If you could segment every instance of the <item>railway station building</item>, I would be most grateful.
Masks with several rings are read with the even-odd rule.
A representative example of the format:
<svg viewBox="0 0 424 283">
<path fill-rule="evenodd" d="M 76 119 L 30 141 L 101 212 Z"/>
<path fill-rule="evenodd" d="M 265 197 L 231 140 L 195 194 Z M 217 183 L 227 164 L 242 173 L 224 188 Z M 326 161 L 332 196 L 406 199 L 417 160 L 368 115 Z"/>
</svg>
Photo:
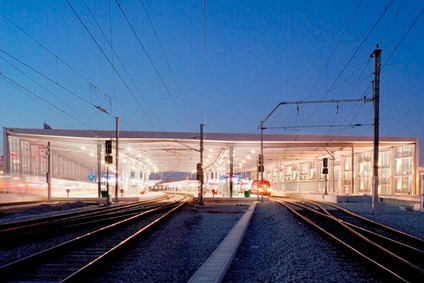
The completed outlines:
<svg viewBox="0 0 424 283">
<path fill-rule="evenodd" d="M 113 184 L 117 179 L 121 194 L 138 194 L 151 190 L 153 180 L 167 181 L 172 176 L 180 175 L 180 180 L 174 189 L 185 191 L 197 191 L 196 169 L 202 155 L 205 193 L 217 192 L 224 196 L 236 195 L 249 188 L 251 181 L 262 177 L 270 181 L 273 195 L 281 195 L 295 193 L 325 193 L 339 195 L 370 195 L 373 190 L 373 137 L 348 136 L 288 135 L 220 133 L 206 133 L 201 140 L 199 133 L 177 132 L 155 132 L 68 130 L 3 128 L 4 147 L 3 168 L 5 174 L 12 176 L 37 176 L 44 179 L 50 165 L 50 176 L 55 179 L 85 182 L 100 193 L 106 179 Z M 417 138 L 395 137 L 380 137 L 379 150 L 379 195 L 396 195 L 415 196 L 421 194 L 419 170 L 419 151 Z M 262 173 L 257 162 L 262 151 L 264 168 Z M 112 153 L 107 154 L 107 144 L 110 140 Z M 323 174 L 324 165 L 327 165 L 327 174 Z M 111 155 L 107 166 L 107 155 Z"/>
</svg>

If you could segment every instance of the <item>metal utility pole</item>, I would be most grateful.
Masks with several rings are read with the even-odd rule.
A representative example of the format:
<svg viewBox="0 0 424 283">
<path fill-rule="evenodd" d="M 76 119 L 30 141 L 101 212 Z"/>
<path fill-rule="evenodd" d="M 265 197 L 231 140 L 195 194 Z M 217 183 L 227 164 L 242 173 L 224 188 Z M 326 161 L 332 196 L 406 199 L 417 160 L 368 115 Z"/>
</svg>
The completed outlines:
<svg viewBox="0 0 424 283">
<path fill-rule="evenodd" d="M 233 146 L 230 146 L 229 149 L 229 159 L 230 163 L 229 164 L 230 168 L 229 177 L 229 182 L 230 198 L 234 197 L 233 196 L 233 176 L 234 172 L 233 163 Z"/>
<path fill-rule="evenodd" d="M 102 169 L 101 158 L 102 146 L 101 141 L 98 141 L 97 144 L 97 178 L 98 194 L 98 198 L 102 197 L 101 196 L 101 187 Z"/>
<path fill-rule="evenodd" d="M 264 129 L 263 125 L 263 121 L 260 122 L 261 138 L 261 149 L 259 166 L 261 173 L 261 181 L 265 180 L 263 179 L 264 163 L 263 145 L 263 129 Z"/>
<path fill-rule="evenodd" d="M 379 186 L 378 177 L 378 172 L 379 150 L 379 106 L 380 96 L 379 92 L 380 76 L 381 58 L 381 54 L 382 50 L 378 48 L 378 43 L 375 50 L 371 53 L 370 58 L 374 58 L 374 70 L 373 91 L 374 113 L 374 142 L 373 179 L 372 210 L 374 211 L 375 207 L 378 202 L 378 184 Z"/>
<path fill-rule="evenodd" d="M 116 117 L 116 157 L 115 165 L 116 169 L 115 176 L 115 202 L 118 202 L 118 192 L 119 184 L 118 186 L 119 178 L 119 117 Z"/>
<path fill-rule="evenodd" d="M 47 149 L 47 175 L 48 193 L 48 197 L 47 199 L 49 203 L 51 200 L 51 147 L 50 142 L 48 142 Z"/>
<path fill-rule="evenodd" d="M 323 158 L 323 169 L 322 174 L 324 174 L 325 180 L 325 186 L 324 195 L 327 195 L 328 193 L 328 178 L 327 180 L 328 172 L 328 158 Z"/>
<path fill-rule="evenodd" d="M 204 180 L 203 161 L 203 153 L 204 149 L 203 142 L 204 137 L 203 128 L 205 126 L 204 124 L 200 124 L 200 162 L 201 166 L 200 171 L 200 187 L 199 204 L 201 205 L 205 204 L 203 202 L 203 195 L 204 187 L 203 189 L 204 184 Z"/>
</svg>

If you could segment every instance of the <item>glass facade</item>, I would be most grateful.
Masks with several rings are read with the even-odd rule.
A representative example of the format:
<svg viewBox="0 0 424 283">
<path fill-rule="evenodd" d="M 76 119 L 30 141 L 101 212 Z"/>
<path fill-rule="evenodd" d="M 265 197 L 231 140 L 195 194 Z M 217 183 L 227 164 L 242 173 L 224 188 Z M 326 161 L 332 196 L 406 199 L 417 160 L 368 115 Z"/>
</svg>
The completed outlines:
<svg viewBox="0 0 424 283">
<path fill-rule="evenodd" d="M 47 171 L 47 165 L 46 146 L 34 145 L 13 136 L 9 136 L 10 160 L 10 171 L 11 175 L 41 176 L 45 176 Z M 51 157 L 51 163 L 52 177 L 57 178 L 75 180 L 86 180 L 90 174 L 90 170 L 81 166 L 77 163 L 73 162 L 55 154 L 53 150 Z"/>
<path fill-rule="evenodd" d="M 395 149 L 395 156 L 394 160 L 395 166 L 395 183 L 394 194 L 410 194 L 412 187 L 412 180 L 414 164 L 413 160 L 414 152 L 414 146 L 404 146 Z"/>
<path fill-rule="evenodd" d="M 335 157 L 335 161 L 329 158 L 328 163 L 327 185 L 328 193 L 341 194 L 372 194 L 373 178 L 373 151 L 369 151 L 354 154 L 353 161 L 351 156 L 340 155 Z M 402 195 L 411 194 L 414 187 L 414 163 L 415 149 L 414 145 L 402 146 L 382 149 L 379 154 L 379 186 L 378 191 L 379 195 L 383 195 L 398 194 Z M 322 160 L 316 160 L 288 163 L 281 162 L 279 165 L 280 177 L 276 178 L 274 173 L 273 177 L 265 174 L 269 179 L 274 181 L 272 185 L 277 192 L 310 192 L 323 193 L 325 186 L 325 176 L 322 172 L 323 167 Z"/>
</svg>

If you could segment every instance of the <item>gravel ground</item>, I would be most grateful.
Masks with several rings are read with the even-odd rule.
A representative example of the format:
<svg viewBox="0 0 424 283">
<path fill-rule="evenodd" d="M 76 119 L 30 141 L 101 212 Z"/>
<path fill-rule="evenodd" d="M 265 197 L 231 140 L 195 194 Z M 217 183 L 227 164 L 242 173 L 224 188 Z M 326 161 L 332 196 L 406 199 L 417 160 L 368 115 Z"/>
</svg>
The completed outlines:
<svg viewBox="0 0 424 283">
<path fill-rule="evenodd" d="M 366 268 L 353 263 L 349 256 L 343 253 L 280 206 L 271 202 L 258 204 L 244 239 L 223 282 L 379 282 L 376 275 Z M 187 206 L 184 210 L 170 217 L 166 223 L 142 239 L 136 241 L 123 257 L 114 260 L 113 264 L 105 265 L 103 271 L 94 275 L 89 282 L 187 282 L 194 273 L 210 255 L 240 218 L 248 206 L 242 205 L 224 205 L 206 205 L 202 207 Z M 378 215 L 362 212 L 362 215 L 424 239 L 424 213 L 398 210 L 387 210 L 386 214 Z M 4 251 L 0 252 L 5 257 Z"/>
<path fill-rule="evenodd" d="M 47 217 L 64 213 L 76 211 L 92 209 L 96 209 L 98 207 L 94 205 L 88 205 L 82 202 L 72 202 L 74 203 L 49 204 L 31 205 L 27 208 L 23 208 L 17 211 L 12 213 L 8 212 L 4 214 L 0 214 L 0 224 L 8 223 L 15 221 L 21 221 L 35 219 L 42 217 Z M 13 209 L 13 206 L 8 207 Z"/>
<path fill-rule="evenodd" d="M 348 257 L 314 231 L 310 230 L 306 224 L 302 223 L 289 212 L 279 205 L 271 202 L 267 203 L 259 203 L 247 231 L 246 236 L 236 255 L 232 265 L 224 278 L 224 282 L 378 282 L 373 274 L 369 274 L 370 270 L 352 263 Z"/>
<path fill-rule="evenodd" d="M 349 210 L 353 212 L 375 221 L 379 222 L 391 227 L 405 232 L 420 238 L 424 240 L 424 214 L 418 211 L 414 211 L 401 206 L 389 205 L 385 205 L 382 213 L 372 213 L 372 208 L 370 203 L 339 203 L 338 206 Z"/>
<path fill-rule="evenodd" d="M 246 236 L 223 282 L 381 282 L 372 270 L 357 264 L 344 253 L 294 217 L 287 211 L 274 203 L 259 203 L 247 231 Z M 150 235 L 148 239 L 140 240 L 131 252 L 125 255 L 125 261 L 110 268 L 97 278 L 93 278 L 92 282 L 186 282 L 209 256 L 242 214 L 231 213 L 247 209 L 247 207 L 233 206 L 224 206 L 204 207 L 194 212 L 189 208 L 171 218 L 166 226 Z M 373 215 L 365 213 L 363 214 L 376 220 L 383 219 L 386 224 L 396 223 L 401 230 L 408 231 L 412 227 L 424 229 L 424 215 L 417 212 L 404 212 L 400 214 Z M 213 211 L 220 211 L 223 213 L 210 213 Z M 421 221 L 421 225 L 417 224 L 417 220 Z"/>
<path fill-rule="evenodd" d="M 107 267 L 99 274 L 88 280 L 92 282 L 187 282 L 194 273 L 210 255 L 240 218 L 248 206 L 242 205 L 207 205 L 195 209 L 191 206 L 187 206 L 183 211 L 172 216 L 165 225 L 151 233 L 148 237 L 138 240 L 131 250 L 127 250 L 124 261 L 118 262 L 111 267 Z"/>
</svg>

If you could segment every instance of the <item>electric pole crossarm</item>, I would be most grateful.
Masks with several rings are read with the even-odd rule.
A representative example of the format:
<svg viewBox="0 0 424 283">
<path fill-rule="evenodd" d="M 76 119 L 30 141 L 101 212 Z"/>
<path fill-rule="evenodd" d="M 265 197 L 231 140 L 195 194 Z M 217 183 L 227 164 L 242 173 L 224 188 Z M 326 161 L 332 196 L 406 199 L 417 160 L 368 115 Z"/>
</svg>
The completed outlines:
<svg viewBox="0 0 424 283">
<path fill-rule="evenodd" d="M 375 125 L 373 124 L 352 124 L 336 125 L 331 124 L 333 125 L 314 125 L 296 126 L 279 126 L 267 127 L 263 127 L 263 129 L 285 129 L 283 130 L 291 129 L 310 128 L 325 128 L 344 127 L 351 127 L 370 126 Z"/>
<path fill-rule="evenodd" d="M 280 106 L 284 104 L 284 102 L 280 102 L 268 115 L 263 121 L 262 120 L 259 126 L 259 129 L 262 129 L 263 127 L 263 125 L 268 119 Z"/>
<path fill-rule="evenodd" d="M 285 102 L 280 102 L 279 106 L 280 105 L 291 105 L 295 104 L 299 105 L 304 104 L 311 104 L 330 103 L 343 103 L 362 102 L 371 102 L 372 100 L 372 98 L 368 98 L 364 97 L 365 98 L 357 99 L 353 99 L 335 100 L 336 99 L 328 100 L 321 100 L 307 101 L 303 101 Z"/>
<path fill-rule="evenodd" d="M 337 103 L 335 104 L 344 103 L 365 102 L 363 103 L 375 101 L 374 100 L 373 98 L 369 98 L 363 97 L 365 98 L 357 99 L 352 99 L 334 100 L 336 99 L 328 100 L 322 100 L 302 101 L 282 102 L 281 102 L 267 115 L 265 119 L 261 121 L 260 126 L 259 124 L 258 129 L 263 129 L 263 125 L 276 110 L 282 105 L 297 105 L 308 104 Z"/>
</svg>

